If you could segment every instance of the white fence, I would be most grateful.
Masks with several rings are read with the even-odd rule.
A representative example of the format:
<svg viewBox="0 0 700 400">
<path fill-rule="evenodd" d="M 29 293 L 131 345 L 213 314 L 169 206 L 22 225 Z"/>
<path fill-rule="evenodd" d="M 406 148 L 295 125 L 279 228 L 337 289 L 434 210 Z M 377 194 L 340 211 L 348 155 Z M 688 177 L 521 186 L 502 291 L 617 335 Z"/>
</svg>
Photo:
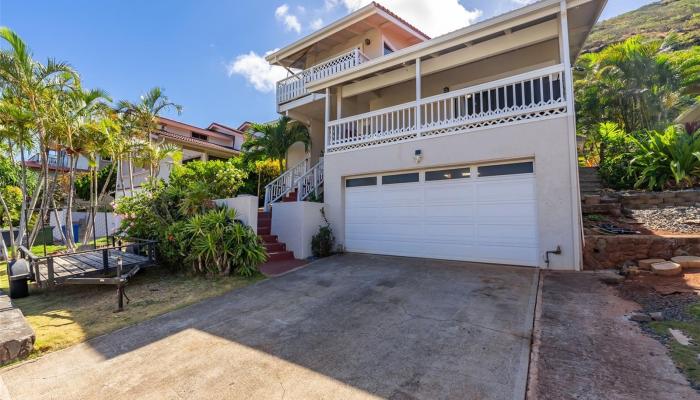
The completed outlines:
<svg viewBox="0 0 700 400">
<path fill-rule="evenodd" d="M 98 238 L 114 234 L 117 230 L 121 221 L 119 216 L 111 212 L 98 212 L 95 216 L 95 227 L 94 232 L 96 237 Z M 57 222 L 55 213 L 51 212 L 50 217 L 50 224 L 53 228 L 53 236 L 55 240 L 61 240 L 61 230 L 65 224 L 65 210 L 58 210 L 58 220 Z M 79 212 L 73 211 L 73 224 L 79 224 L 79 238 L 81 241 L 87 227 L 88 223 L 87 219 L 88 217 L 88 212 Z M 92 231 L 89 238 L 93 237 Z"/>
</svg>

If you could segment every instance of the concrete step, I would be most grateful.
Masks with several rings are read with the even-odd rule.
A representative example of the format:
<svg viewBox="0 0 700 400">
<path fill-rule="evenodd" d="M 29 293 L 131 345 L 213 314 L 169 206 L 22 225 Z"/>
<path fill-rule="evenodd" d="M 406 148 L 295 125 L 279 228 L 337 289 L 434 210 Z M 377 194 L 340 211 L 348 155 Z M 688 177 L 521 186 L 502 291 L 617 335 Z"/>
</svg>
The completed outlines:
<svg viewBox="0 0 700 400">
<path fill-rule="evenodd" d="M 276 243 L 264 243 L 265 248 L 268 253 L 273 252 L 279 252 L 286 251 L 286 244 L 284 243 L 274 242 Z"/>
<path fill-rule="evenodd" d="M 607 203 L 609 204 L 586 205 L 582 205 L 582 214 L 607 214 L 615 216 L 621 216 L 621 207 L 619 203 Z"/>
<path fill-rule="evenodd" d="M 284 250 L 286 251 L 282 251 L 268 252 L 268 262 L 272 262 L 284 260 L 289 260 L 294 259 L 294 257 L 293 252 Z"/>
</svg>

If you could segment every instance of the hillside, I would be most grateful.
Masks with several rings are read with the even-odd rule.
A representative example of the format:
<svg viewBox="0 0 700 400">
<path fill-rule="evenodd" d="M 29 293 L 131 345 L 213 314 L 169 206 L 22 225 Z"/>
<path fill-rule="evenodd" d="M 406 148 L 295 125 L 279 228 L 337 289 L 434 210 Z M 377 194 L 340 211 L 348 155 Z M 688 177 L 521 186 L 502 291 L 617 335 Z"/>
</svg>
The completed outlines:
<svg viewBox="0 0 700 400">
<path fill-rule="evenodd" d="M 628 38 L 640 33 L 646 37 L 664 39 L 670 32 L 676 32 L 682 48 L 700 44 L 700 0 L 663 0 L 642 7 L 638 9 L 601 22 L 595 26 L 584 47 L 583 52 L 595 52 L 611 44 L 623 41 Z"/>
</svg>

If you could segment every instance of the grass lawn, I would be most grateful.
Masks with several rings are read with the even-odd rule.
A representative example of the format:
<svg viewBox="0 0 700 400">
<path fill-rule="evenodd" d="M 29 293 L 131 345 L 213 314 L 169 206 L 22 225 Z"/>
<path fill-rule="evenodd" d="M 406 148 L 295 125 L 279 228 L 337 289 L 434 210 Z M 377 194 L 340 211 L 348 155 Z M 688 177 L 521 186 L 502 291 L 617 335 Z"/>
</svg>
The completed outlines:
<svg viewBox="0 0 700 400">
<path fill-rule="evenodd" d="M 657 334 L 667 339 L 671 357 L 678 368 L 680 368 L 694 387 L 700 388 L 700 354 L 700 302 L 688 307 L 687 311 L 689 315 L 693 316 L 693 319 L 689 321 L 675 321 L 675 320 L 651 322 L 649 325 Z M 690 345 L 686 346 L 680 344 L 672 338 L 669 332 L 669 328 L 680 330 L 691 339 Z"/>
<path fill-rule="evenodd" d="M 126 288 L 126 294 L 131 300 L 122 313 L 113 313 L 116 306 L 116 288 L 109 286 L 69 285 L 51 290 L 32 290 L 30 297 L 12 300 L 22 311 L 36 334 L 36 343 L 31 358 L 79 343 L 89 339 L 115 330 L 238 288 L 243 287 L 262 279 L 262 276 L 251 278 L 230 277 L 206 278 L 171 272 L 164 268 L 152 267 L 141 272 L 134 277 Z M 0 289 L 8 294 L 8 282 L 5 263 L 0 263 Z"/>
</svg>

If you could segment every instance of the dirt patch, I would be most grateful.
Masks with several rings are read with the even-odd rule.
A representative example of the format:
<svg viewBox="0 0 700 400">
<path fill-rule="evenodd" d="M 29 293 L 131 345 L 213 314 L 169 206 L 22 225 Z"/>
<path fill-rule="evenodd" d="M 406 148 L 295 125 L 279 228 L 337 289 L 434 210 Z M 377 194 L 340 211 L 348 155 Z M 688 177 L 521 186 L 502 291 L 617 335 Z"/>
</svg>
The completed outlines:
<svg viewBox="0 0 700 400">
<path fill-rule="evenodd" d="M 628 320 L 627 315 L 640 307 L 637 303 L 621 298 L 616 289 L 601 283 L 599 275 L 591 273 L 560 273 L 546 272 L 542 280 L 541 302 L 536 320 L 528 399 L 700 399 L 699 395 L 676 368 L 663 344 L 643 333 L 638 324 Z"/>
</svg>

